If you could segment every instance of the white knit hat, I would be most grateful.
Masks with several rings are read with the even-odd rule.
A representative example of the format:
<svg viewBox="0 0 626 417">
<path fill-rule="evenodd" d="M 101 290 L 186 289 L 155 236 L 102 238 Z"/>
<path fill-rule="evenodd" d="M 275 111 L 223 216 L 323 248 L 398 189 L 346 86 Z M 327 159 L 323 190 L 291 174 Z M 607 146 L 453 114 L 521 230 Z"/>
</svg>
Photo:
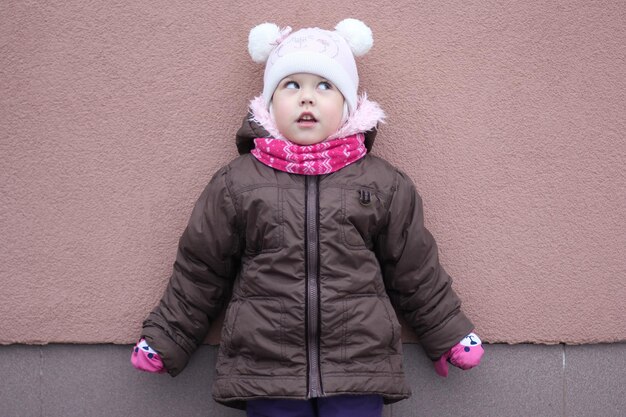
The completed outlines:
<svg viewBox="0 0 626 417">
<path fill-rule="evenodd" d="M 248 49 L 253 61 L 260 63 L 266 62 L 264 81 L 263 97 L 269 106 L 273 94 L 278 84 L 284 77 L 297 73 L 311 73 L 327 79 L 340 90 L 346 101 L 350 114 L 356 109 L 359 78 L 354 57 L 366 54 L 373 45 L 372 31 L 362 22 L 355 19 L 345 19 L 336 26 L 334 32 L 317 28 L 308 28 L 292 33 L 290 26 L 280 30 L 276 24 L 264 23 L 255 27 L 250 31 Z"/>
</svg>

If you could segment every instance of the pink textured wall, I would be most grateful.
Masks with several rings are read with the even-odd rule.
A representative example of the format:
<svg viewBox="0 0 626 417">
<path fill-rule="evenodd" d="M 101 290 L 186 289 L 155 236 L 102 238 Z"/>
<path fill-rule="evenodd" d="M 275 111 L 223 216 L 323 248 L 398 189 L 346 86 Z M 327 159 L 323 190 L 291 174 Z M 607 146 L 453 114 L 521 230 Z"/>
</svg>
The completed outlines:
<svg viewBox="0 0 626 417">
<path fill-rule="evenodd" d="M 262 68 L 252 63 L 245 49 L 249 28 L 266 20 L 298 28 L 315 24 L 328 29 L 345 17 L 359 17 L 372 27 L 375 39 L 374 49 L 360 60 L 362 87 L 389 113 L 388 123 L 381 130 L 374 151 L 408 172 L 424 197 L 427 223 L 440 244 L 442 261 L 454 278 L 467 312 L 488 342 L 576 343 L 626 340 L 623 318 L 626 295 L 625 163 L 626 159 L 626 8 L 623 1 L 412 1 L 309 2 L 212 2 L 189 1 L 87 2 L 75 0 L 42 2 L 2 1 L 0 7 L 0 343 L 91 342 L 133 343 L 142 320 L 159 298 L 173 263 L 176 245 L 196 197 L 215 170 L 235 156 L 234 135 L 250 99 L 260 91 Z"/>
</svg>

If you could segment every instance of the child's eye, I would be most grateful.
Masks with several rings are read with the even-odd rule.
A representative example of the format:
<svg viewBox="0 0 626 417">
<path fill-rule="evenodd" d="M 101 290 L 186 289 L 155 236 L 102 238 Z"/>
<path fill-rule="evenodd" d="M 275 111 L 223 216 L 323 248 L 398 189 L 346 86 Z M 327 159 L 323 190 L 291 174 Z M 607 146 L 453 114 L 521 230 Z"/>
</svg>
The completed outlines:
<svg viewBox="0 0 626 417">
<path fill-rule="evenodd" d="M 319 88 L 323 90 L 330 90 L 332 89 L 332 85 L 328 82 L 324 81 L 319 84 Z"/>
<path fill-rule="evenodd" d="M 291 89 L 298 89 L 299 87 L 298 83 L 294 81 L 288 81 L 284 84 L 284 88 Z"/>
</svg>

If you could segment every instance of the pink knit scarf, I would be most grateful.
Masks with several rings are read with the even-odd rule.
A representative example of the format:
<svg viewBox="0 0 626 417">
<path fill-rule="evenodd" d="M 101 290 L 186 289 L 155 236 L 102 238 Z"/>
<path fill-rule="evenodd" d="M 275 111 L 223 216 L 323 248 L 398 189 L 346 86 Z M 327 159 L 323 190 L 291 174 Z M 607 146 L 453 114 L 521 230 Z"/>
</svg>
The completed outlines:
<svg viewBox="0 0 626 417">
<path fill-rule="evenodd" d="M 254 139 L 255 147 L 251 152 L 258 160 L 264 164 L 281 171 L 303 175 L 318 175 L 332 173 L 358 160 L 367 154 L 366 148 L 364 144 L 364 136 L 361 132 L 347 137 L 334 139 L 311 145 L 301 146 L 285 140 L 270 138 L 258 138 Z"/>
</svg>

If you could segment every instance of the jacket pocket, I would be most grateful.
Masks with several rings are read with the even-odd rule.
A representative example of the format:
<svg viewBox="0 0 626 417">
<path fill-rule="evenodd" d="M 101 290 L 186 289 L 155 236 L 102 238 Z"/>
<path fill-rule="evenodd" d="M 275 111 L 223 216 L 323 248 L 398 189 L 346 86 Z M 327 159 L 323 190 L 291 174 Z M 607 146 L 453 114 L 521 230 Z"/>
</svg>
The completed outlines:
<svg viewBox="0 0 626 417">
<path fill-rule="evenodd" d="M 352 363 L 362 363 L 386 361 L 388 355 L 395 353 L 395 346 L 399 339 L 399 326 L 395 317 L 390 315 L 391 308 L 388 298 L 375 295 L 351 296 L 345 301 L 346 333 L 344 351 L 345 361 Z"/>
<path fill-rule="evenodd" d="M 226 339 L 224 353 L 230 357 L 236 357 L 236 363 L 232 372 L 239 374 L 258 374 L 278 366 L 286 360 L 286 355 L 284 339 L 284 318 L 285 312 L 283 304 L 279 299 L 270 297 L 249 297 L 231 302 L 224 325 Z"/>
<path fill-rule="evenodd" d="M 283 227 L 284 222 L 283 215 L 282 193 L 280 188 L 270 185 L 266 185 L 243 191 L 238 196 L 238 202 L 242 218 L 242 233 L 245 238 L 245 252 L 248 254 L 255 254 L 263 252 L 270 252 L 280 250 L 283 245 Z"/>
<path fill-rule="evenodd" d="M 342 204 L 341 208 L 342 216 L 341 226 L 342 230 L 341 234 L 344 245 L 351 249 L 373 249 L 373 243 L 374 237 L 380 227 L 384 211 L 383 203 L 377 194 L 373 190 L 366 188 L 343 188 L 341 198 Z"/>
<path fill-rule="evenodd" d="M 394 353 L 401 354 L 401 326 L 394 309 L 389 298 L 387 297 L 380 298 L 387 314 L 386 316 L 389 322 L 390 327 L 392 331 L 392 335 L 390 343 L 390 348 Z"/>
<path fill-rule="evenodd" d="M 224 321 L 222 327 L 220 347 L 220 351 L 225 355 L 231 358 L 234 354 L 231 343 L 232 339 L 233 331 L 236 320 L 238 314 L 238 310 L 241 304 L 240 302 L 235 300 L 231 300 L 226 309 Z"/>
</svg>

